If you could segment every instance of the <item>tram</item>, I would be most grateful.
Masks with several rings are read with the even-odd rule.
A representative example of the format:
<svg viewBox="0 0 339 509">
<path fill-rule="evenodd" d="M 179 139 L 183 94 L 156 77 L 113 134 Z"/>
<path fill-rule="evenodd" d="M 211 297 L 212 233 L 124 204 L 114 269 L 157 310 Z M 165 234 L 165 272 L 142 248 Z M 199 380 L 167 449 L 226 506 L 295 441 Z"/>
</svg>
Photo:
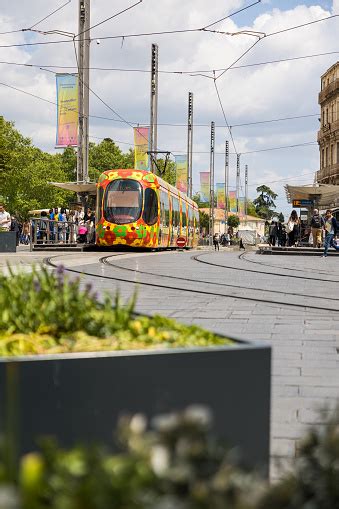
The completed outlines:
<svg viewBox="0 0 339 509">
<path fill-rule="evenodd" d="M 188 248 L 197 247 L 199 234 L 199 214 L 197 204 L 181 192 L 153 173 L 141 170 L 127 169 L 116 169 L 103 172 L 97 182 L 96 241 L 97 246 L 110 246 L 125 245 L 136 248 L 176 248 L 178 238 L 180 238 L 178 243 Z"/>
</svg>

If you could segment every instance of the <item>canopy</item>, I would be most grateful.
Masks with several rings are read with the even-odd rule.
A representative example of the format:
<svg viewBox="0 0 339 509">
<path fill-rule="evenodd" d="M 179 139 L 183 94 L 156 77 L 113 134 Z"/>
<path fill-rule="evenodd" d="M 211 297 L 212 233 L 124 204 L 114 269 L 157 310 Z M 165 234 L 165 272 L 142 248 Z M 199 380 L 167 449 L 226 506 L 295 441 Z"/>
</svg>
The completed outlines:
<svg viewBox="0 0 339 509">
<path fill-rule="evenodd" d="M 96 193 L 96 183 L 92 182 L 67 182 L 63 183 L 51 182 L 49 183 L 54 186 L 68 191 L 72 191 L 78 193 L 87 193 L 93 195 L 97 194 Z"/>
<path fill-rule="evenodd" d="M 316 184 L 318 185 L 314 185 L 296 186 L 286 185 L 285 188 L 288 203 L 290 203 L 294 200 L 309 199 L 314 199 L 317 206 L 329 207 L 334 205 L 339 198 L 339 185 Z"/>
</svg>

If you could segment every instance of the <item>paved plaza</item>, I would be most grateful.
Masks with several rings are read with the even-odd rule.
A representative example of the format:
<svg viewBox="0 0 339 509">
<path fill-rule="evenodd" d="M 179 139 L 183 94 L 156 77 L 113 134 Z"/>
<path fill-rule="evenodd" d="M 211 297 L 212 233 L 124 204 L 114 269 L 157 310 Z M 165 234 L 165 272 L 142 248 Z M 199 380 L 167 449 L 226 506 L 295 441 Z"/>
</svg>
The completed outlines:
<svg viewBox="0 0 339 509">
<path fill-rule="evenodd" d="M 186 252 L 136 253 L 87 253 L 61 254 L 53 252 L 48 253 L 19 253 L 10 257 L 13 262 L 17 261 L 24 267 L 29 267 L 32 256 L 36 262 L 48 256 L 54 264 L 61 263 L 72 270 L 86 273 L 83 280 L 84 284 L 90 280 L 98 291 L 114 293 L 118 287 L 123 298 L 129 298 L 137 288 L 138 295 L 137 312 L 150 314 L 155 311 L 186 323 L 199 325 L 211 330 L 245 340 L 267 342 L 273 346 L 271 443 L 272 466 L 271 471 L 273 479 L 277 474 L 277 459 L 281 468 L 288 468 L 296 454 L 301 436 L 310 425 L 322 426 L 329 410 L 336 406 L 339 394 L 339 266 L 337 257 L 278 256 L 258 255 L 254 252 L 247 252 L 239 258 L 239 252 L 198 250 Z M 0 263 L 4 264 L 5 257 L 0 257 Z M 100 261 L 104 256 L 107 263 Z"/>
</svg>

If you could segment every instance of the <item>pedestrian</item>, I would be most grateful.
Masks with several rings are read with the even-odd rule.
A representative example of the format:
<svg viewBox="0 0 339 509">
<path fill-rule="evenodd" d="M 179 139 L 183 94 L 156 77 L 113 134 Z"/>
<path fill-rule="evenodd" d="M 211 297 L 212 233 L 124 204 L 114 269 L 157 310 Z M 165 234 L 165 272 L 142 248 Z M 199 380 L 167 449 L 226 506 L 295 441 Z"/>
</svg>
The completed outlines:
<svg viewBox="0 0 339 509">
<path fill-rule="evenodd" d="M 16 236 L 16 246 L 19 246 L 20 232 L 20 228 L 18 220 L 14 217 L 16 216 L 11 216 L 11 222 L 10 231 L 11 231 L 15 232 Z"/>
<path fill-rule="evenodd" d="M 311 221 L 311 227 L 313 242 L 313 248 L 317 248 L 316 247 L 320 248 L 322 245 L 322 232 L 325 225 L 325 222 L 323 217 L 319 214 L 319 210 L 318 209 L 314 209 L 314 210 Z"/>
<path fill-rule="evenodd" d="M 288 235 L 288 243 L 290 247 L 295 246 L 298 238 L 299 228 L 300 221 L 299 220 L 296 210 L 292 210 L 290 217 L 286 226 L 286 230 Z"/>
<path fill-rule="evenodd" d="M 337 251 L 339 251 L 339 246 L 334 243 L 334 239 L 337 233 L 338 229 L 338 224 L 330 209 L 329 208 L 326 212 L 325 219 L 325 227 L 324 225 L 325 233 L 324 250 L 323 257 L 327 257 L 328 250 L 330 246 L 334 248 Z"/>
<path fill-rule="evenodd" d="M 269 243 L 271 246 L 275 246 L 277 237 L 278 235 L 277 223 L 273 221 L 272 221 L 270 226 L 269 227 Z"/>
<path fill-rule="evenodd" d="M 86 225 L 88 231 L 87 238 L 87 243 L 92 244 L 90 243 L 94 243 L 95 239 L 95 215 L 91 208 L 88 208 L 87 211 L 84 216 L 84 221 Z"/>
<path fill-rule="evenodd" d="M 22 227 L 22 233 L 21 242 L 26 245 L 28 245 L 30 241 L 30 222 L 29 220 L 25 220 Z"/>
<path fill-rule="evenodd" d="M 239 250 L 241 250 L 241 249 L 245 250 L 245 246 L 244 246 L 242 237 L 240 237 L 239 246 Z"/>
<path fill-rule="evenodd" d="M 216 232 L 213 236 L 213 244 L 215 248 L 215 252 L 217 249 L 219 252 L 219 236 Z"/>
<path fill-rule="evenodd" d="M 6 211 L 4 206 L 1 202 L 0 205 L 0 228 L 4 230 L 5 231 L 10 231 L 11 223 L 11 218 L 10 214 Z"/>
<path fill-rule="evenodd" d="M 47 212 L 43 210 L 42 212 L 41 210 L 41 215 L 40 220 L 38 224 L 39 228 L 38 239 L 38 243 L 42 243 L 46 242 L 47 238 L 48 226 L 48 217 Z"/>
</svg>

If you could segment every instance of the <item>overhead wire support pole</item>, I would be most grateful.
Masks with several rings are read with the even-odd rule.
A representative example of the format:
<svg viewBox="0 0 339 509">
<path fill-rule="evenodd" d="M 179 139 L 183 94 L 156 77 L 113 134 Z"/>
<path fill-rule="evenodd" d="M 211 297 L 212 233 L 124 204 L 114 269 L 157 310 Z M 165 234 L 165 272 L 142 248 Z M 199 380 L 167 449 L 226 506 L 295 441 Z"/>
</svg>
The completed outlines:
<svg viewBox="0 0 339 509">
<path fill-rule="evenodd" d="M 239 202 L 240 184 L 240 155 L 242 154 L 237 154 L 237 161 L 236 180 L 236 206 L 238 217 L 240 212 L 239 207 Z"/>
<path fill-rule="evenodd" d="M 150 108 L 150 153 L 155 155 L 155 160 L 152 156 L 151 161 L 151 171 L 154 173 L 157 167 L 156 163 L 157 145 L 157 120 L 158 98 L 158 44 L 152 44 L 151 51 L 151 85 Z"/>
<path fill-rule="evenodd" d="M 248 165 L 245 165 L 245 224 L 247 224 L 248 206 Z"/>
<path fill-rule="evenodd" d="M 210 155 L 210 196 L 209 219 L 209 245 L 212 246 L 213 237 L 214 233 L 214 170 L 215 148 L 215 123 L 211 121 L 211 132 Z"/>
<path fill-rule="evenodd" d="M 88 151 L 89 129 L 88 120 L 89 122 L 89 64 L 90 42 L 89 32 L 90 24 L 90 0 L 79 0 L 79 29 L 78 52 L 78 107 L 79 111 L 78 116 L 79 125 L 78 138 L 77 163 L 77 181 L 80 182 L 88 181 Z M 86 37 L 84 34 L 86 31 Z"/>
<path fill-rule="evenodd" d="M 187 161 L 188 183 L 187 181 L 188 187 L 188 197 L 192 198 L 192 166 L 193 144 L 193 93 L 189 91 L 188 98 L 188 124 L 187 147 Z"/>
<path fill-rule="evenodd" d="M 228 220 L 229 204 L 229 142 L 230 141 L 226 140 L 225 145 L 225 174 L 224 178 L 225 186 L 225 215 L 224 219 L 225 225 L 225 230 L 224 232 L 226 235 L 227 231 Z"/>
</svg>

